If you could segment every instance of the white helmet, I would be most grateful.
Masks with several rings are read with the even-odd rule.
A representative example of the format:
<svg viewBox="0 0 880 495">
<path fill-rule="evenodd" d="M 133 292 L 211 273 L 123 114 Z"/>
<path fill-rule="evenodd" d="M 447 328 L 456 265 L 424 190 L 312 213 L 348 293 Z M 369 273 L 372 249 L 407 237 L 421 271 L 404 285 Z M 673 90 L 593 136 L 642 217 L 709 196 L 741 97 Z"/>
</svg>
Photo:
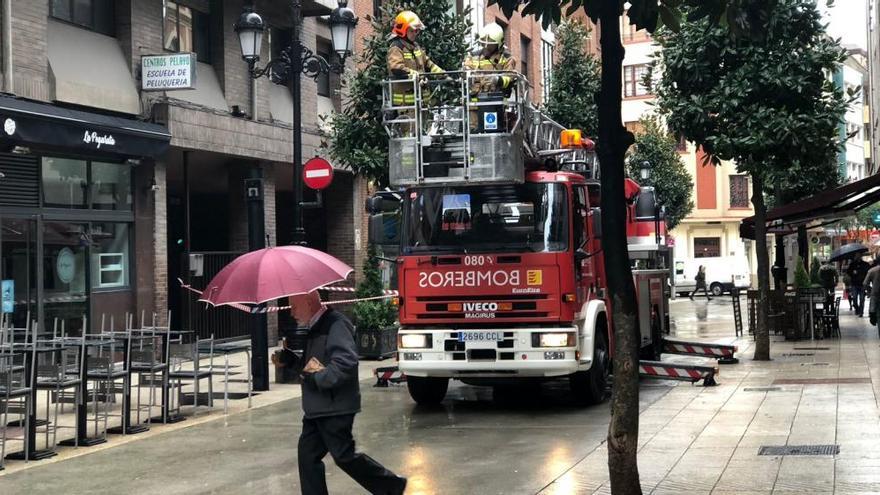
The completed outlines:
<svg viewBox="0 0 880 495">
<path fill-rule="evenodd" d="M 484 26 L 480 33 L 479 42 L 485 44 L 493 44 L 504 45 L 504 29 L 498 24 L 493 22 Z"/>
</svg>

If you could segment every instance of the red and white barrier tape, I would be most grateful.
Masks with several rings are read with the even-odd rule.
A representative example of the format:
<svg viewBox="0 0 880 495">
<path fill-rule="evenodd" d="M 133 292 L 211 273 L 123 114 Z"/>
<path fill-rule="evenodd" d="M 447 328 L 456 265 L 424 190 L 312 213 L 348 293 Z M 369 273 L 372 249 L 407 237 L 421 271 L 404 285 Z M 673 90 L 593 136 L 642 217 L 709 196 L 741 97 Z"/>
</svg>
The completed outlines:
<svg viewBox="0 0 880 495">
<path fill-rule="evenodd" d="M 691 355 L 716 357 L 733 357 L 735 350 L 733 346 L 704 344 L 691 344 L 666 341 L 664 344 L 664 352 Z"/>
<path fill-rule="evenodd" d="M 641 364 L 639 368 L 640 374 L 655 376 L 661 376 L 673 378 L 686 378 L 688 377 L 695 380 L 699 380 L 710 373 L 686 368 L 680 368 L 672 366 L 657 366 Z"/>
<path fill-rule="evenodd" d="M 336 286 L 328 286 L 317 289 L 319 290 L 335 292 L 343 292 L 352 293 L 356 292 L 356 288 Z M 398 296 L 399 292 L 395 290 L 383 290 L 383 294 L 389 296 Z"/>
</svg>

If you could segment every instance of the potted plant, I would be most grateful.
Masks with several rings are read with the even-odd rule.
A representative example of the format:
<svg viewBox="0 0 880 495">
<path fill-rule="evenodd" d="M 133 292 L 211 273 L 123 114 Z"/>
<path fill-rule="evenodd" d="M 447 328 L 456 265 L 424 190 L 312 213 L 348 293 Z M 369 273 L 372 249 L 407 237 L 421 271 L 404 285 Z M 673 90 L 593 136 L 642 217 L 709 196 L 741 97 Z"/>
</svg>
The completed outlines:
<svg viewBox="0 0 880 495">
<path fill-rule="evenodd" d="M 356 327 L 357 344 L 360 356 L 369 359 L 382 359 L 396 352 L 397 324 L 397 308 L 386 299 L 376 299 L 354 303 L 353 311 L 354 323 Z M 375 297 L 383 295 L 383 285 L 375 245 L 369 244 L 361 282 L 358 286 L 356 293 L 356 298 L 364 298 Z"/>
</svg>

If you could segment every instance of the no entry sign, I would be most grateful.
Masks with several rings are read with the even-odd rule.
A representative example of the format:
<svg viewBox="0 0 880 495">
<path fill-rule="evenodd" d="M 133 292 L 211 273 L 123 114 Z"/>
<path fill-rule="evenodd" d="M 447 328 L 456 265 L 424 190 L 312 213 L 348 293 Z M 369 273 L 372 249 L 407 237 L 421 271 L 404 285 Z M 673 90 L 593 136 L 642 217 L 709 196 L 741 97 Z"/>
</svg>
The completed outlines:
<svg viewBox="0 0 880 495">
<path fill-rule="evenodd" d="M 333 177 L 333 169 L 331 164 L 323 158 L 316 157 L 307 161 L 303 167 L 303 181 L 306 186 L 314 190 L 322 190 L 326 188 L 331 184 Z"/>
</svg>

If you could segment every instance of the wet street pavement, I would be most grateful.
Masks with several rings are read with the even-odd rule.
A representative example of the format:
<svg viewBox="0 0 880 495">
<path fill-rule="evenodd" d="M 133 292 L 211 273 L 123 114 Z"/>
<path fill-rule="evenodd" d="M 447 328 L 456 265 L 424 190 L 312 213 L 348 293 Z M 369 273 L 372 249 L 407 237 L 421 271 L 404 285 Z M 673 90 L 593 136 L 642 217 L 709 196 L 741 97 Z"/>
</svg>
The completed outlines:
<svg viewBox="0 0 880 495">
<path fill-rule="evenodd" d="M 880 381 L 880 350 L 875 329 L 842 311 L 843 340 L 790 343 L 774 337 L 772 363 L 751 362 L 751 337 L 736 341 L 729 296 L 708 301 L 673 300 L 672 317 L 676 337 L 738 343 L 743 362 L 722 368 L 718 387 L 643 381 L 639 461 L 645 493 L 831 493 L 880 492 L 880 428 L 876 398 Z M 416 408 L 403 387 L 374 388 L 369 380 L 363 382 L 364 410 L 354 425 L 359 448 L 410 480 L 408 494 L 561 494 L 608 493 L 605 439 L 609 417 L 608 404 L 580 409 L 568 401 L 564 382 L 538 391 L 523 388 L 514 399 L 493 400 L 492 390 L 455 384 L 440 409 Z M 58 462 L 34 463 L 27 469 L 0 476 L 0 494 L 141 493 L 145 494 L 238 493 L 283 494 L 299 493 L 295 448 L 301 417 L 299 399 L 293 399 Z M 840 454 L 811 457 L 757 455 L 760 445 L 838 444 Z M 328 483 L 332 494 L 366 493 L 328 460 Z"/>
</svg>

